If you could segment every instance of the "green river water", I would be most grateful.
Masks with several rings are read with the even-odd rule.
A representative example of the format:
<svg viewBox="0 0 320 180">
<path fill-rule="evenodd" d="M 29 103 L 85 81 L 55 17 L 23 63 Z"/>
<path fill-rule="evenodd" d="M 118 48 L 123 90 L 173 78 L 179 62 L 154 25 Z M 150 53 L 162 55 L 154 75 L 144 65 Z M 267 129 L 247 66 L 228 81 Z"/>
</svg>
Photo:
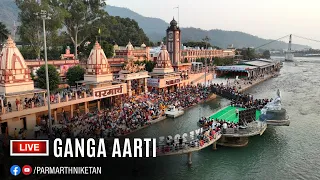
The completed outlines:
<svg viewBox="0 0 320 180">
<path fill-rule="evenodd" d="M 215 152 L 209 147 L 198 152 L 193 153 L 192 158 L 193 165 L 189 167 L 186 165 L 187 159 L 187 155 L 159 157 L 152 163 L 142 166 L 151 172 L 143 176 L 143 179 L 174 179 L 193 180 L 197 179 L 201 180 L 222 179 L 242 179 L 246 180 L 253 179 L 305 179 L 309 180 L 314 179 L 320 179 L 320 122 L 319 118 L 320 112 L 320 59 L 302 59 L 300 58 L 297 63 L 284 62 L 284 66 L 281 70 L 281 76 L 269 80 L 249 89 L 247 92 L 253 94 L 255 98 L 274 98 L 276 94 L 276 90 L 280 88 L 282 104 L 290 117 L 291 123 L 289 127 L 268 127 L 263 135 L 250 138 L 248 146 L 241 148 L 233 148 L 219 147 Z M 184 115 L 176 119 L 167 119 L 135 133 L 131 136 L 142 137 L 154 137 L 179 134 L 197 129 L 197 121 L 200 116 L 207 116 L 227 105 L 229 101 L 222 98 L 218 98 L 209 102 L 197 106 L 186 111 Z"/>
<path fill-rule="evenodd" d="M 247 92 L 253 94 L 255 98 L 274 98 L 279 87 L 281 94 L 282 106 L 286 109 L 291 121 L 290 127 L 268 127 L 263 136 L 250 137 L 248 146 L 241 148 L 235 148 L 219 147 L 215 152 L 211 147 L 192 153 L 192 166 L 186 166 L 187 155 L 183 155 L 160 157 L 149 159 L 138 159 L 138 158 L 127 160 L 109 158 L 105 159 L 93 159 L 87 162 L 78 161 L 77 165 L 103 166 L 103 178 L 97 176 L 97 179 L 107 179 L 178 180 L 284 180 L 291 180 L 298 179 L 313 180 L 320 179 L 320 122 L 319 118 L 320 114 L 320 59 L 304 59 L 300 58 L 297 63 L 290 63 L 285 62 L 279 77 L 268 80 L 248 90 Z M 200 116 L 208 116 L 229 104 L 228 100 L 219 97 L 209 102 L 201 104 L 186 111 L 184 115 L 176 119 L 168 119 L 155 124 L 130 135 L 130 137 L 155 137 L 187 133 L 198 128 L 197 123 Z M 46 179 L 70 179 L 71 176 L 59 177 L 54 176 Z M 92 179 L 88 177 L 84 179 Z"/>
</svg>

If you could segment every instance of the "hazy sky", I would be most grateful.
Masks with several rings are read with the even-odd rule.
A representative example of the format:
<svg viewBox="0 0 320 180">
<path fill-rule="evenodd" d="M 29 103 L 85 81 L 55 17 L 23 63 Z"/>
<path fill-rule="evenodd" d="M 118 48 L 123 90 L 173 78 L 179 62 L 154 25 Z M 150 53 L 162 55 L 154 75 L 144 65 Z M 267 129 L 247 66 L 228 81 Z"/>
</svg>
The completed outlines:
<svg viewBox="0 0 320 180">
<path fill-rule="evenodd" d="M 115 6 L 124 7 L 128 8 L 144 16 L 161 18 L 169 23 L 173 16 L 178 20 L 178 10 L 173 8 L 179 5 L 180 9 L 180 25 L 183 27 L 195 27 L 205 29 L 216 29 L 240 31 L 261 37 L 271 39 L 276 39 L 289 34 L 293 34 L 318 40 L 320 40 L 320 0 L 106 0 L 107 4 Z M 299 39 L 293 36 L 293 43 L 305 44 L 316 48 L 320 48 L 320 43 Z"/>
</svg>

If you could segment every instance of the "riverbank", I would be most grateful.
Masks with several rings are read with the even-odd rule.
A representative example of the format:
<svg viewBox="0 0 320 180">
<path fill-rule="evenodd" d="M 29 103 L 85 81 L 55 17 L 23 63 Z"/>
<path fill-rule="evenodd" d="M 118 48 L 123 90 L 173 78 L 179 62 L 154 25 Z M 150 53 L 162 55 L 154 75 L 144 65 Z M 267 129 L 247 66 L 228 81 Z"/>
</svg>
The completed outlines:
<svg viewBox="0 0 320 180">
<path fill-rule="evenodd" d="M 253 81 L 252 80 L 252 84 L 244 84 L 242 81 L 240 85 L 241 85 L 241 89 L 238 91 L 243 92 L 254 86 L 259 84 L 267 80 L 272 78 L 273 76 L 273 74 L 268 74 L 270 75 L 265 75 L 262 79 L 262 77 L 257 79 Z M 126 134 L 120 136 L 126 136 L 143 129 L 148 127 L 152 125 L 153 124 L 157 123 L 166 119 L 168 118 L 165 116 L 163 116 L 155 120 L 151 121 L 150 122 L 150 123 L 144 126 L 134 130 Z M 210 101 L 216 98 L 217 96 L 216 94 L 212 93 L 207 99 L 203 100 L 200 102 L 192 106 L 188 107 L 182 110 L 184 110 L 185 111 L 194 107 L 202 103 Z M 213 78 L 212 83 L 215 83 L 214 79 Z"/>
</svg>

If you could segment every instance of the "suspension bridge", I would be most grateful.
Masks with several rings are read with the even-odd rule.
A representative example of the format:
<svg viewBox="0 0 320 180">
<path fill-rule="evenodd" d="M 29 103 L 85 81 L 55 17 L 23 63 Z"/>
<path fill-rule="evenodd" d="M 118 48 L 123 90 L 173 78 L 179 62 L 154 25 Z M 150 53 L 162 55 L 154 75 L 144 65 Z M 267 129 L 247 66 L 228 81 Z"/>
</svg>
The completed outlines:
<svg viewBox="0 0 320 180">
<path fill-rule="evenodd" d="M 293 52 L 295 52 L 296 51 L 292 50 L 292 37 L 296 37 L 302 39 L 310 41 L 318 42 L 319 44 L 320 40 L 318 40 L 314 39 L 301 36 L 293 34 L 289 34 L 285 36 L 284 36 L 266 43 L 252 49 L 258 49 L 262 47 L 266 46 L 272 43 L 277 42 L 284 39 L 289 37 L 288 49 L 287 50 L 285 53 L 285 61 L 293 62 L 294 60 L 294 56 Z"/>
</svg>

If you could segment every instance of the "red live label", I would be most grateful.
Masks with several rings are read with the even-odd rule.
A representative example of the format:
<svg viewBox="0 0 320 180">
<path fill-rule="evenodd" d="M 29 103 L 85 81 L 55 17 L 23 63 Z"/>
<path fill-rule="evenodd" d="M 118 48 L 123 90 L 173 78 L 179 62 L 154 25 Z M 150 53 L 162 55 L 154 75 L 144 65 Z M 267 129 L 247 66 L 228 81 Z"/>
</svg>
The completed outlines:
<svg viewBox="0 0 320 180">
<path fill-rule="evenodd" d="M 13 156 L 48 156 L 49 154 L 49 144 L 48 140 L 11 140 L 10 143 L 10 155 Z"/>
</svg>

